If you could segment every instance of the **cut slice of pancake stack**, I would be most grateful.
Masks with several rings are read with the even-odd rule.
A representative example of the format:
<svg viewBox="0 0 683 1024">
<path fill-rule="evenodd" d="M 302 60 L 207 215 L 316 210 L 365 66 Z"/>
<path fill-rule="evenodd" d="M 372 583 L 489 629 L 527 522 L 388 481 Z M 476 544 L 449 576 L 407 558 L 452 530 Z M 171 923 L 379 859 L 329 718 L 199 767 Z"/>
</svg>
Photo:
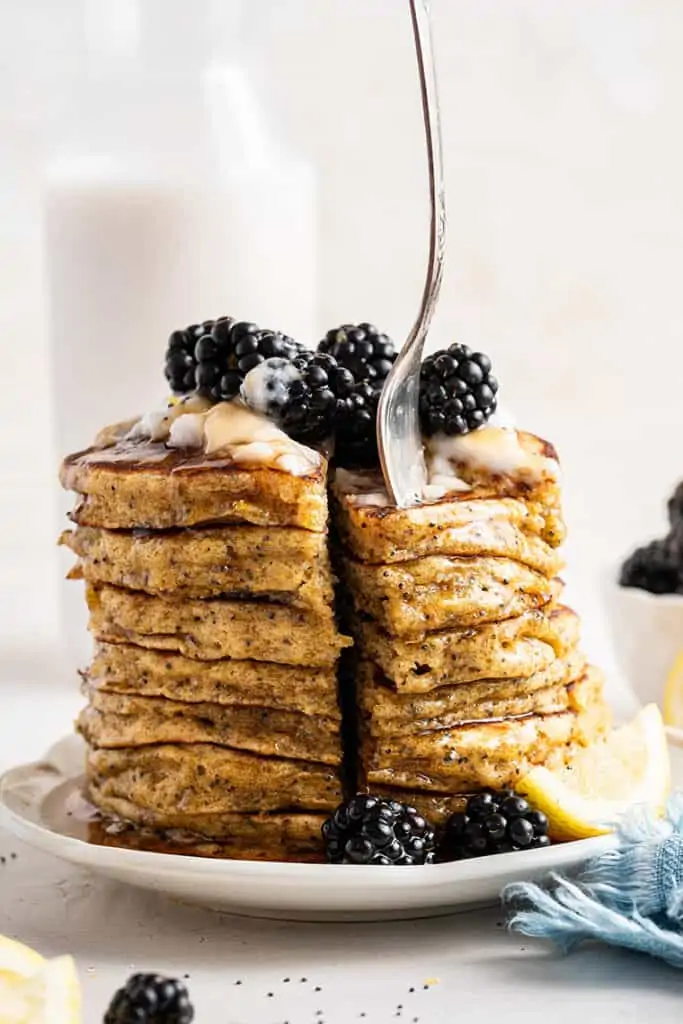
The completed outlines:
<svg viewBox="0 0 683 1024">
<path fill-rule="evenodd" d="M 334 488 L 337 531 L 340 539 L 339 566 L 350 598 L 348 620 L 356 641 L 355 685 L 358 720 L 358 786 L 408 801 L 438 823 L 461 804 L 463 796 L 484 787 L 512 788 L 533 765 L 561 766 L 570 762 L 576 751 L 602 735 L 608 723 L 600 673 L 588 665 L 579 648 L 579 618 L 562 603 L 558 548 L 564 537 L 556 456 L 551 447 L 531 435 L 488 428 L 451 441 L 445 467 L 443 451 L 438 453 L 441 470 L 458 479 L 444 482 L 449 493 L 429 504 L 403 510 L 391 505 L 377 474 L 338 472 Z"/>
<path fill-rule="evenodd" d="M 84 577 L 96 652 L 83 683 L 89 701 L 77 724 L 88 744 L 88 796 L 107 821 L 135 825 L 133 844 L 152 845 L 163 835 L 167 847 L 191 853 L 259 859 L 316 859 L 322 856 L 321 823 L 342 799 L 340 720 L 336 667 L 341 649 L 349 643 L 336 628 L 327 539 L 326 459 L 280 435 L 265 454 L 248 431 L 259 429 L 246 412 L 223 424 L 224 439 L 218 455 L 168 448 L 165 442 L 114 431 L 101 446 L 67 458 L 62 469 L 63 485 L 78 492 L 73 529 L 62 538 L 79 558 L 73 575 Z M 119 830 L 114 823 L 108 835 L 114 842 Z"/>
</svg>

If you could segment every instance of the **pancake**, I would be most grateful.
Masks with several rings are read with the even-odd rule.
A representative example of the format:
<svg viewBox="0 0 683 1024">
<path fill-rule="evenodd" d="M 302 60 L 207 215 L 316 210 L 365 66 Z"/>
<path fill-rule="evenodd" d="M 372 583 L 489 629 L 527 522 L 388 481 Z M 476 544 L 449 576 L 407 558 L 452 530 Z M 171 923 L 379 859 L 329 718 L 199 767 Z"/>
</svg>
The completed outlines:
<svg viewBox="0 0 683 1024">
<path fill-rule="evenodd" d="M 122 812 L 122 802 L 129 802 L 157 815 L 161 827 L 175 815 L 222 815 L 228 812 L 313 811 L 322 813 L 333 810 L 341 800 L 341 786 L 337 772 L 330 767 L 308 762 L 266 757 L 207 744 L 162 745 L 136 748 L 112 749 L 89 748 L 86 766 L 88 795 L 95 806 L 105 814 L 125 818 L 130 816 Z"/>
<path fill-rule="evenodd" d="M 512 559 L 481 556 L 460 557 L 428 556 L 420 559 L 387 565 L 365 564 L 347 558 L 344 563 L 344 574 L 358 608 L 376 620 L 387 632 L 404 637 L 419 637 L 425 632 L 507 619 L 544 606 L 559 597 L 562 584 Z"/>
<path fill-rule="evenodd" d="M 481 626 L 429 633 L 417 640 L 390 637 L 373 622 L 358 622 L 354 625 L 364 656 L 376 663 L 400 693 L 425 693 L 441 686 L 487 679 L 528 677 L 549 667 L 556 658 L 562 658 L 577 644 L 579 636 L 579 618 L 570 608 L 557 606 L 551 609 L 536 610 L 499 623 L 488 623 Z"/>
<path fill-rule="evenodd" d="M 163 828 L 158 823 L 162 817 L 126 801 L 116 801 L 128 820 L 117 818 L 91 822 L 88 827 L 89 841 L 98 845 L 190 856 L 266 861 L 280 861 L 319 862 L 325 859 L 320 829 L 327 816 L 297 812 L 285 814 L 226 814 L 218 816 L 170 815 L 173 824 Z"/>
<path fill-rule="evenodd" d="M 371 789 L 376 784 L 428 791 L 459 793 L 487 787 L 498 788 L 513 787 L 534 765 L 550 763 L 553 750 L 575 744 L 587 746 L 605 733 L 609 723 L 609 716 L 602 698 L 602 676 L 596 669 L 590 669 L 573 685 L 571 709 L 552 714 L 537 714 L 495 722 L 473 723 L 441 731 L 418 734 L 399 734 L 394 738 L 375 739 L 366 734 L 361 737 L 360 759 L 363 782 Z"/>
<path fill-rule="evenodd" d="M 87 595 L 90 612 L 90 629 L 98 640 L 133 644 L 143 647 L 181 653 L 191 658 L 211 660 L 224 658 L 249 659 L 287 664 L 325 667 L 334 665 L 342 648 L 351 643 L 337 632 L 331 608 L 316 612 L 263 602 L 210 600 L 174 601 L 104 585 L 88 587 Z"/>
<path fill-rule="evenodd" d="M 361 661 L 356 670 L 357 703 L 365 731 L 374 737 L 391 736 L 445 729 L 462 723 L 519 716 L 531 713 L 551 713 L 572 707 L 571 682 L 582 675 L 586 667 L 586 657 L 577 649 L 573 649 L 563 658 L 556 658 L 549 667 L 529 677 L 498 680 L 485 680 L 442 687 L 425 694 L 396 693 L 373 662 Z"/>
<path fill-rule="evenodd" d="M 79 555 L 79 565 L 70 576 L 82 576 L 90 583 L 105 583 L 162 596 L 170 594 L 178 598 L 201 598 L 217 596 L 268 598 L 276 602 L 316 608 L 331 604 L 333 596 L 326 536 L 297 528 L 241 526 L 230 527 L 200 528 L 172 531 L 114 531 L 85 526 L 63 533 L 60 541 Z"/>
<path fill-rule="evenodd" d="M 145 440 L 129 441 L 121 439 L 106 448 L 93 447 L 69 456 L 63 462 L 60 475 L 62 487 L 77 492 L 79 499 L 71 517 L 77 524 L 112 529 L 165 529 L 213 523 L 248 523 L 260 526 L 293 526 L 324 533 L 327 527 L 326 460 L 310 450 L 316 461 L 305 475 L 296 475 L 270 467 L 246 466 L 229 457 L 168 448 L 165 443 Z"/>
<path fill-rule="evenodd" d="M 546 442 L 527 433 L 488 430 L 467 435 L 467 439 L 445 439 L 454 445 L 471 446 L 466 459 L 447 460 L 459 479 L 451 482 L 461 488 L 417 506 L 401 510 L 390 503 L 380 475 L 371 470 L 354 473 L 338 470 L 333 483 L 337 528 L 348 549 L 361 561 L 384 563 L 414 559 L 428 555 L 496 555 L 516 559 L 549 576 L 556 575 L 562 564 L 555 550 L 565 538 L 565 528 L 561 513 L 558 468 L 554 449 Z M 475 448 L 492 435 L 503 447 L 503 452 L 485 452 L 487 459 L 478 460 Z M 512 443 L 512 454 L 506 449 Z"/>
<path fill-rule="evenodd" d="M 278 708 L 228 706 L 212 703 L 187 703 L 156 697 L 127 696 L 94 690 L 89 695 L 89 703 L 78 718 L 78 729 L 91 746 L 103 748 L 136 747 L 163 743 L 182 744 L 207 743 L 274 757 L 283 757 L 338 766 L 341 760 L 341 746 L 338 720 L 311 716 Z"/>
<path fill-rule="evenodd" d="M 84 676 L 89 691 L 169 698 L 173 701 L 214 703 L 228 706 L 270 708 L 279 708 L 339 722 L 341 716 L 338 705 L 336 673 L 333 668 L 316 668 L 282 665 L 268 662 L 223 660 L 203 662 L 172 653 L 149 650 L 131 645 L 102 643 L 97 645 L 93 662 Z"/>
</svg>

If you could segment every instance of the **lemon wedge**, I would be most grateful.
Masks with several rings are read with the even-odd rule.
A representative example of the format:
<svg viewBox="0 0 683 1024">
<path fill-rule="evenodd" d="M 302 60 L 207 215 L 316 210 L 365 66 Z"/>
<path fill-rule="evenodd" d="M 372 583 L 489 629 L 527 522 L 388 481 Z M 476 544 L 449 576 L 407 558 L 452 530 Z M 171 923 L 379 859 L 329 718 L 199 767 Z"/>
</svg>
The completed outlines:
<svg viewBox="0 0 683 1024">
<path fill-rule="evenodd" d="M 46 960 L 30 948 L 6 937 L 0 936 L 0 1024 L 82 1024 L 80 989 L 75 965 L 71 957 L 67 956 Z"/>
<path fill-rule="evenodd" d="M 652 704 L 643 708 L 631 722 L 611 732 L 607 739 L 583 751 L 574 761 L 571 767 L 557 773 L 543 767 L 534 768 L 516 788 L 548 816 L 550 837 L 558 842 L 608 834 L 613 830 L 613 824 L 632 806 L 645 804 L 661 812 L 666 801 L 670 786 L 670 765 L 665 729 L 658 707 Z"/>
<path fill-rule="evenodd" d="M 664 720 L 666 725 L 678 728 L 683 728 L 683 650 L 676 658 L 667 676 L 664 692 L 663 703 Z"/>
</svg>

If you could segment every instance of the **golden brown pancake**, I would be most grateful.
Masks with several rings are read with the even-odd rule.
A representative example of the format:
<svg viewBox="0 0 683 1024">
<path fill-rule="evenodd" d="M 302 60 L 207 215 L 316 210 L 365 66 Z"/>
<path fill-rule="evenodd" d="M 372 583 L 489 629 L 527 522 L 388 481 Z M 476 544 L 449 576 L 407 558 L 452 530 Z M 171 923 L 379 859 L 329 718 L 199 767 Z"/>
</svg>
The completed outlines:
<svg viewBox="0 0 683 1024">
<path fill-rule="evenodd" d="M 150 650 L 132 645 L 103 643 L 97 645 L 93 662 L 84 676 L 89 690 L 93 689 L 103 692 L 168 698 L 174 701 L 218 703 L 228 706 L 278 708 L 336 721 L 340 719 L 337 697 L 336 669 L 281 665 L 268 662 L 224 660 L 200 661 L 173 653 Z"/>
<path fill-rule="evenodd" d="M 114 529 L 164 529 L 215 523 L 249 523 L 261 526 L 293 526 L 324 533 L 327 527 L 326 460 L 320 457 L 318 466 L 305 475 L 297 476 L 269 467 L 246 468 L 225 457 L 208 457 L 202 453 L 170 449 L 163 442 L 118 440 L 115 444 L 104 448 L 93 447 L 69 456 L 63 461 L 60 477 L 63 487 L 81 496 L 71 517 L 77 524 Z"/>
<path fill-rule="evenodd" d="M 548 604 L 559 597 L 562 586 L 561 581 L 549 578 L 521 563 L 508 558 L 480 556 L 460 557 L 430 556 L 419 559 L 386 565 L 366 564 L 346 558 L 343 571 L 358 609 L 375 619 L 383 629 L 396 636 L 419 637 L 429 631 L 474 625 L 511 618 Z"/>
<path fill-rule="evenodd" d="M 361 661 L 356 670 L 357 699 L 359 712 L 363 717 L 365 730 L 373 736 L 391 736 L 444 729 L 461 723 L 520 716 L 532 713 L 551 713 L 572 707 L 572 682 L 581 676 L 586 668 L 586 657 L 575 647 L 563 658 L 557 658 L 545 669 L 531 676 L 499 680 L 485 680 L 442 687 L 426 693 L 397 693 L 390 685 L 379 668 L 369 661 Z"/>
<path fill-rule="evenodd" d="M 373 470 L 351 474 L 338 470 L 333 486 L 337 527 L 348 548 L 358 560 L 376 563 L 404 561 L 428 555 L 496 555 L 517 559 L 549 576 L 557 575 L 562 563 L 554 551 L 562 542 L 566 533 L 560 507 L 560 490 L 557 474 L 543 472 L 530 476 L 521 471 L 510 473 L 495 472 L 485 466 L 454 462 L 453 469 L 469 489 L 453 492 L 432 502 L 405 509 L 396 508 L 389 502 L 380 477 Z M 551 445 L 530 434 L 517 432 L 521 453 L 533 459 L 554 460 L 556 455 Z"/>
<path fill-rule="evenodd" d="M 338 720 L 317 717 L 275 708 L 227 706 L 214 703 L 187 703 L 160 698 L 110 694 L 95 690 L 90 693 L 88 705 L 79 716 L 78 728 L 88 743 L 96 747 L 109 748 L 134 747 L 157 744 L 192 744 L 207 743 L 274 757 L 281 757 L 337 765 L 341 762 L 341 747 Z"/>
<path fill-rule="evenodd" d="M 312 811 L 325 812 L 335 808 L 341 799 L 341 788 L 337 771 L 330 767 L 302 761 L 262 756 L 207 744 L 162 745 L 117 749 L 90 749 L 87 758 L 88 795 L 97 808 L 107 815 L 125 817 L 121 812 L 126 801 L 157 814 L 160 827 L 173 827 L 168 823 L 174 815 L 222 815 L 228 812 Z"/>
<path fill-rule="evenodd" d="M 90 629 L 98 640 L 133 644 L 153 649 L 182 653 L 188 657 L 209 660 L 228 658 L 275 662 L 285 664 L 325 667 L 334 665 L 341 649 L 351 642 L 338 633 L 331 609 L 317 612 L 264 602 L 208 600 L 174 601 L 104 585 L 89 587 Z"/>
<path fill-rule="evenodd" d="M 513 787 L 534 765 L 551 763 L 554 750 L 577 744 L 587 746 L 604 734 L 610 720 L 602 698 L 602 678 L 598 670 L 590 669 L 574 685 L 572 692 L 573 708 L 553 714 L 532 715 L 496 722 L 472 723 L 441 731 L 416 734 L 398 734 L 395 738 L 362 736 L 360 757 L 363 782 L 372 790 L 374 784 L 426 791 L 461 793 L 487 787 L 498 788 Z"/>
<path fill-rule="evenodd" d="M 242 526 L 198 528 L 169 531 L 114 531 L 91 527 L 79 527 L 62 535 L 61 541 L 79 556 L 79 565 L 70 576 L 82 576 L 90 583 L 106 583 L 160 596 L 171 595 L 176 598 L 237 597 L 256 597 L 304 607 L 320 608 L 331 603 L 333 595 L 326 536 L 298 528 Z"/>
<path fill-rule="evenodd" d="M 356 626 L 363 656 L 375 662 L 399 692 L 424 693 L 441 686 L 487 679 L 502 679 L 530 676 L 550 666 L 555 659 L 564 657 L 579 641 L 579 620 L 574 612 L 563 606 L 556 606 L 550 611 L 546 609 L 536 610 L 499 623 L 488 623 L 481 626 L 435 632 L 417 640 L 390 637 L 373 622 L 358 622 Z"/>
</svg>

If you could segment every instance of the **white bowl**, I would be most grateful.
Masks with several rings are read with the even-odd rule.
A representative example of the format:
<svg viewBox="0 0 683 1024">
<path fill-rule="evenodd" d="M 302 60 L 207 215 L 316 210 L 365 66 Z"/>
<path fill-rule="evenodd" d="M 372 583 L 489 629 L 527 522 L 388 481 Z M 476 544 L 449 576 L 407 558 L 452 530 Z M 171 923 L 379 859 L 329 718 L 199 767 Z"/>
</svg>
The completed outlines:
<svg viewBox="0 0 683 1024">
<path fill-rule="evenodd" d="M 656 595 L 638 588 L 619 586 L 617 569 L 607 581 L 606 607 L 617 665 L 641 702 L 662 704 L 665 681 L 676 658 L 683 650 L 683 595 Z"/>
</svg>

